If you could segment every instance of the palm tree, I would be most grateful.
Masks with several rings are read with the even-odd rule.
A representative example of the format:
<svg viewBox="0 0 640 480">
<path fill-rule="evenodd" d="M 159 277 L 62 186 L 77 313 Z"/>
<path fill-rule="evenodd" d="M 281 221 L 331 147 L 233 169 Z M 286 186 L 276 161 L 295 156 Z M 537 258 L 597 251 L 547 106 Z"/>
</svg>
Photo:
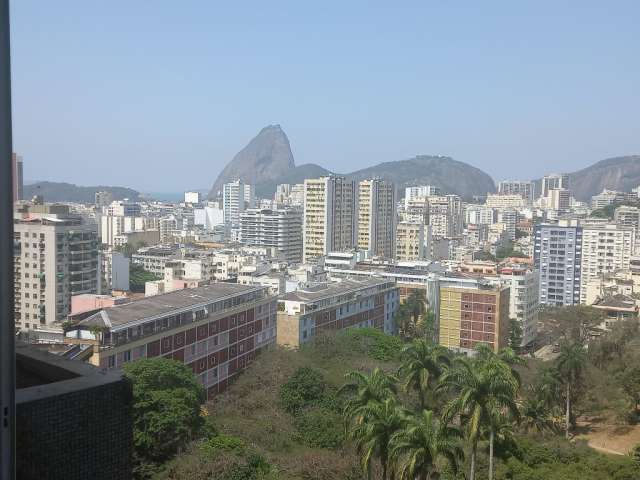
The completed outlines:
<svg viewBox="0 0 640 480">
<path fill-rule="evenodd" d="M 393 398 L 388 398 L 381 403 L 376 401 L 371 401 L 357 409 L 357 420 L 353 423 L 349 432 L 349 436 L 354 442 L 358 451 L 362 456 L 362 466 L 367 473 L 367 477 L 371 478 L 371 461 L 375 456 L 379 459 L 382 469 L 382 479 L 386 480 L 389 467 L 391 437 L 406 426 L 408 413 L 405 409 L 398 407 Z"/>
<path fill-rule="evenodd" d="M 403 363 L 399 370 L 399 375 L 405 378 L 404 385 L 406 389 L 415 389 L 419 397 L 421 409 L 425 408 L 427 392 L 434 387 L 434 385 L 450 362 L 448 351 L 442 346 L 420 339 L 413 342 L 403 348 L 402 353 Z"/>
<path fill-rule="evenodd" d="M 585 367 L 586 359 L 586 355 L 584 347 L 581 343 L 575 343 L 571 344 L 566 344 L 562 345 L 559 357 L 556 360 L 556 367 L 561 377 L 566 389 L 565 434 L 566 438 L 569 438 L 571 415 L 571 397 L 572 391 L 581 379 Z"/>
<path fill-rule="evenodd" d="M 443 460 L 449 463 L 456 470 L 458 463 L 463 454 L 459 440 L 461 436 L 460 431 L 435 418 L 433 412 L 424 409 L 421 413 L 412 418 L 406 428 L 402 429 L 392 437 L 392 444 L 391 455 L 398 468 L 400 479 L 412 479 L 431 480 L 437 478 L 438 472 L 438 463 Z"/>
<path fill-rule="evenodd" d="M 546 407 L 549 409 L 555 408 L 557 405 L 558 398 L 560 398 L 560 392 L 561 380 L 560 375 L 557 369 L 553 367 L 542 370 L 538 375 L 537 382 L 533 388 L 536 397 L 544 401 Z"/>
<path fill-rule="evenodd" d="M 481 355 L 476 359 L 456 358 L 453 368 L 448 369 L 442 376 L 439 388 L 454 391 L 456 395 L 445 408 L 444 417 L 449 420 L 458 415 L 465 426 L 467 439 L 471 448 L 469 480 L 474 480 L 477 448 L 483 426 L 489 431 L 490 453 L 489 461 L 490 465 L 489 478 L 491 480 L 493 472 L 493 446 L 495 434 L 494 421 L 495 417 L 506 411 L 512 413 L 517 419 L 518 411 L 515 399 L 518 388 L 518 382 L 511 372 L 511 368 L 503 361 L 496 356 L 485 356 Z"/>
<path fill-rule="evenodd" d="M 534 396 L 534 397 L 525 399 L 522 403 L 520 408 L 521 416 L 521 425 L 527 433 L 536 432 L 542 434 L 555 430 L 556 425 L 546 404 L 545 399 Z"/>
<path fill-rule="evenodd" d="M 388 374 L 376 367 L 369 375 L 355 371 L 348 372 L 344 377 L 351 382 L 346 384 L 340 388 L 339 393 L 350 393 L 353 395 L 345 402 L 344 413 L 345 419 L 348 423 L 357 415 L 360 408 L 373 401 L 381 403 L 388 399 L 393 397 L 397 392 L 397 379 L 392 375 Z"/>
</svg>

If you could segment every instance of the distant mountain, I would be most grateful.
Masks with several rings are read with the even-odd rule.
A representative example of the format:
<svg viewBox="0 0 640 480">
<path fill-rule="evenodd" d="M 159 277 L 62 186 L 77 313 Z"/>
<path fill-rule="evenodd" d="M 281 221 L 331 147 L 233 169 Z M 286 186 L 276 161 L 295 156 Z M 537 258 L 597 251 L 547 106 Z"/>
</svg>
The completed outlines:
<svg viewBox="0 0 640 480">
<path fill-rule="evenodd" d="M 216 180 L 209 194 L 210 199 L 219 196 L 223 184 L 239 178 L 256 186 L 256 194 L 260 197 L 267 198 L 273 195 L 278 183 L 302 183 L 305 178 L 315 178 L 332 173 L 326 169 L 316 164 L 295 165 L 288 138 L 279 125 L 270 125 L 261 130 L 259 134 L 228 163 Z M 447 157 L 422 155 L 411 159 L 392 162 L 386 162 L 350 173 L 345 175 L 359 180 L 374 177 L 380 177 L 393 181 L 399 189 L 409 185 L 426 184 L 436 185 L 445 192 L 457 194 L 467 199 L 477 195 L 484 195 L 495 190 L 494 182 L 489 175 L 479 169 Z"/>
<path fill-rule="evenodd" d="M 296 184 L 303 183 L 305 178 L 318 178 L 318 177 L 330 175 L 332 172 L 316 164 L 305 164 L 295 167 L 273 180 L 263 181 L 258 181 L 256 184 L 256 195 L 261 198 L 272 198 L 278 184 Z"/>
<path fill-rule="evenodd" d="M 433 185 L 441 188 L 442 192 L 460 195 L 466 199 L 470 199 L 474 196 L 483 196 L 490 192 L 496 191 L 493 179 L 485 172 L 468 164 L 443 156 L 434 156 L 420 155 L 413 158 L 405 160 L 386 162 L 348 174 L 348 176 L 359 180 L 375 177 L 383 178 L 394 182 L 397 188 L 401 189 L 407 186 L 420 185 Z"/>
<path fill-rule="evenodd" d="M 285 175 L 295 168 L 294 159 L 287 136 L 279 125 L 269 125 L 261 130 L 225 167 L 214 183 L 209 193 L 209 198 L 215 198 L 220 194 L 223 184 L 239 179 L 251 184 L 269 183 L 278 178 Z"/>
<path fill-rule="evenodd" d="M 632 155 L 606 159 L 598 162 L 584 169 L 569 174 L 569 187 L 576 199 L 583 201 L 587 201 L 594 195 L 598 194 L 604 189 L 623 191 L 629 191 L 640 184 L 640 155 Z"/>
<path fill-rule="evenodd" d="M 95 202 L 95 193 L 101 191 L 107 191 L 112 193 L 114 200 L 119 200 L 127 198 L 133 201 L 139 200 L 140 196 L 139 192 L 129 188 L 113 186 L 80 186 L 68 183 L 43 181 L 24 186 L 23 197 L 26 201 L 36 195 L 40 195 L 48 202 L 64 202 L 91 203 Z"/>
</svg>

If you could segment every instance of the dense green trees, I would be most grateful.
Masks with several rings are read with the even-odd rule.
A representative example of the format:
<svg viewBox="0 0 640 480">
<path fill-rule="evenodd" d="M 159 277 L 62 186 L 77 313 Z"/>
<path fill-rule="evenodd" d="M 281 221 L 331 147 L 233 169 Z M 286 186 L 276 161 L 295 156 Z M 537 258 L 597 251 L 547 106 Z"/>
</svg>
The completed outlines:
<svg viewBox="0 0 640 480">
<path fill-rule="evenodd" d="M 343 390 L 353 392 L 344 409 L 345 422 L 351 438 L 358 439 L 358 451 L 364 451 L 362 445 L 369 445 L 362 461 L 364 465 L 369 465 L 371 455 L 378 455 L 383 465 L 384 479 L 388 470 L 399 473 L 400 478 L 434 478 L 443 467 L 457 467 L 465 444 L 469 452 L 470 480 L 475 479 L 477 447 L 481 438 L 488 437 L 489 447 L 489 479 L 493 478 L 493 455 L 496 435 L 505 431 L 504 418 L 520 419 L 515 397 L 521 383 L 512 367 L 516 360 L 511 350 L 496 354 L 482 345 L 473 359 L 457 355 L 452 361 L 450 352 L 424 340 L 417 340 L 403 349 L 399 376 L 406 392 L 416 392 L 419 406 L 415 411 L 398 410 L 394 377 L 377 369 L 368 375 L 361 372 L 350 372 L 346 377 L 352 381 Z M 436 401 L 437 395 L 448 400 L 439 414 L 440 402 Z M 378 432 L 373 443 L 373 432 Z M 426 409 L 427 405 L 436 411 Z"/>
<path fill-rule="evenodd" d="M 129 282 L 131 291 L 140 293 L 145 291 L 145 283 L 148 281 L 154 281 L 159 279 L 158 277 L 144 269 L 141 265 L 134 263 L 130 263 L 129 272 L 130 278 Z"/>
<path fill-rule="evenodd" d="M 168 460 L 202 432 L 205 420 L 201 413 L 201 407 L 206 399 L 204 390 L 188 367 L 181 363 L 159 357 L 139 360 L 125 365 L 124 370 L 125 376 L 133 385 L 134 454 L 135 472 L 139 478 L 144 478 L 160 464 Z"/>
</svg>

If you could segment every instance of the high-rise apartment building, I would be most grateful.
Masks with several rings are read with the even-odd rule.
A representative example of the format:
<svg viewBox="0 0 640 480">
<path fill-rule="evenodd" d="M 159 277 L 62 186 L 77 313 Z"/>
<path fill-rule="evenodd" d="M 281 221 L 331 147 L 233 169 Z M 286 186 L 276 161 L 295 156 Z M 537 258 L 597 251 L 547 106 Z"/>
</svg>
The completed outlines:
<svg viewBox="0 0 640 480">
<path fill-rule="evenodd" d="M 563 221 L 558 224 L 540 224 L 535 226 L 534 233 L 534 261 L 535 269 L 539 271 L 539 303 L 544 305 L 559 306 L 567 306 L 580 304 L 580 297 L 583 229 L 574 222 L 567 222 Z"/>
<path fill-rule="evenodd" d="M 425 225 L 421 222 L 413 222 L 407 221 L 397 223 L 396 246 L 396 259 L 399 261 L 413 261 L 425 259 Z"/>
<path fill-rule="evenodd" d="M 223 185 L 223 204 L 224 220 L 227 225 L 238 225 L 240 221 L 240 213 L 249 208 L 253 208 L 255 204 L 255 194 L 253 185 L 247 184 L 240 180 L 235 181 Z"/>
<path fill-rule="evenodd" d="M 105 191 L 100 191 L 95 193 L 94 197 L 97 210 L 100 213 L 104 207 L 108 207 L 113 201 L 113 196 L 111 192 Z"/>
<path fill-rule="evenodd" d="M 281 257 L 288 262 L 295 263 L 301 263 L 303 250 L 302 245 L 303 238 L 302 227 L 303 214 L 300 209 L 248 209 L 240 214 L 240 238 L 244 245 L 267 247 L 275 249 Z"/>
<path fill-rule="evenodd" d="M 304 198 L 303 239 L 303 261 L 306 262 L 312 258 L 325 255 L 329 252 L 351 250 L 357 246 L 357 197 L 358 193 L 356 181 L 348 180 L 344 177 L 334 175 L 315 179 L 306 179 L 304 183 L 305 189 Z"/>
<path fill-rule="evenodd" d="M 528 202 L 533 202 L 535 195 L 535 188 L 534 183 L 530 181 L 510 180 L 503 180 L 498 183 L 498 194 L 503 195 L 518 195 Z"/>
<path fill-rule="evenodd" d="M 113 201 L 106 209 L 106 215 L 114 216 L 137 217 L 141 216 L 141 205 L 138 203 L 129 201 L 128 199 L 123 200 Z"/>
<path fill-rule="evenodd" d="M 635 238 L 635 233 L 633 227 L 625 227 L 612 224 L 594 226 L 588 225 L 583 226 L 582 241 L 580 298 L 581 303 L 585 303 L 587 295 L 587 283 L 591 280 L 596 280 L 604 275 L 618 271 L 629 270 L 631 258 L 633 253 Z"/>
<path fill-rule="evenodd" d="M 18 200 L 23 200 L 23 158 L 15 153 L 12 154 L 13 190 L 13 199 L 14 203 Z"/>
<path fill-rule="evenodd" d="M 445 196 L 432 196 L 427 198 L 428 206 L 428 222 L 432 229 L 432 236 L 442 238 L 451 238 L 461 235 L 463 222 L 462 213 L 462 205 L 460 197 L 456 195 L 447 195 Z"/>
<path fill-rule="evenodd" d="M 508 208 L 498 211 L 498 222 L 504 224 L 504 230 L 506 233 L 508 238 L 512 241 L 516 239 L 516 226 L 519 218 L 517 210 L 512 208 Z"/>
<path fill-rule="evenodd" d="M 71 296 L 86 293 L 99 293 L 100 273 L 96 225 L 90 224 L 82 224 L 81 219 L 70 215 L 68 207 L 63 205 L 40 205 L 28 205 L 16 212 L 14 222 L 14 235 L 16 246 L 14 266 L 15 314 L 16 328 L 22 330 L 36 330 L 41 326 L 47 326 L 65 319 L 70 310 Z"/>
<path fill-rule="evenodd" d="M 631 206 L 624 205 L 616 208 L 614 212 L 614 220 L 616 224 L 621 226 L 632 227 L 636 229 L 636 238 L 637 236 L 637 230 L 640 225 L 640 208 Z"/>
<path fill-rule="evenodd" d="M 520 346 L 526 346 L 534 342 L 537 334 L 538 315 L 539 307 L 539 272 L 520 266 L 514 265 L 512 266 L 503 268 L 500 272 L 501 280 L 510 287 L 510 293 L 509 314 L 510 318 L 518 321 L 522 329 L 522 338 Z"/>
<path fill-rule="evenodd" d="M 498 211 L 497 209 L 479 205 L 468 205 L 465 210 L 465 222 L 468 226 L 470 224 L 481 225 L 492 225 L 498 221 Z"/>
<path fill-rule="evenodd" d="M 472 352 L 477 344 L 484 343 L 488 345 L 496 352 L 507 345 L 509 328 L 509 313 L 510 291 L 509 287 L 484 284 L 481 280 L 452 277 L 440 280 L 439 344 L 454 351 Z"/>
<path fill-rule="evenodd" d="M 545 197 L 545 198 L 549 196 L 549 191 L 553 189 L 569 189 L 569 176 L 566 174 L 551 174 L 543 177 L 541 185 L 541 197 Z"/>
<path fill-rule="evenodd" d="M 430 196 L 437 196 L 441 195 L 441 188 L 431 185 L 423 185 L 421 186 L 413 186 L 405 188 L 405 198 L 404 196 L 405 208 L 406 208 L 410 201 L 413 200 Z"/>
<path fill-rule="evenodd" d="M 363 180 L 358 184 L 358 248 L 368 252 L 373 256 L 388 258 L 394 258 L 396 238 L 396 215 L 395 186 L 390 182 L 379 179 Z"/>
<path fill-rule="evenodd" d="M 550 189 L 547 198 L 547 207 L 560 213 L 565 213 L 570 210 L 571 202 L 571 193 L 569 190 L 562 188 L 557 188 L 555 189 Z"/>
</svg>

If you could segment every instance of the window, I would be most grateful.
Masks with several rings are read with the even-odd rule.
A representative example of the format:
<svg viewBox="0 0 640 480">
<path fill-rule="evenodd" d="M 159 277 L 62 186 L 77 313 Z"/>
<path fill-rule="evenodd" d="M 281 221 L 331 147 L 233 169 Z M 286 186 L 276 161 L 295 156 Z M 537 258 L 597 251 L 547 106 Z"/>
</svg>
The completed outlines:
<svg viewBox="0 0 640 480">
<path fill-rule="evenodd" d="M 130 362 L 131 360 L 131 350 L 126 350 L 128 351 L 123 352 L 123 358 L 124 362 Z"/>
</svg>

